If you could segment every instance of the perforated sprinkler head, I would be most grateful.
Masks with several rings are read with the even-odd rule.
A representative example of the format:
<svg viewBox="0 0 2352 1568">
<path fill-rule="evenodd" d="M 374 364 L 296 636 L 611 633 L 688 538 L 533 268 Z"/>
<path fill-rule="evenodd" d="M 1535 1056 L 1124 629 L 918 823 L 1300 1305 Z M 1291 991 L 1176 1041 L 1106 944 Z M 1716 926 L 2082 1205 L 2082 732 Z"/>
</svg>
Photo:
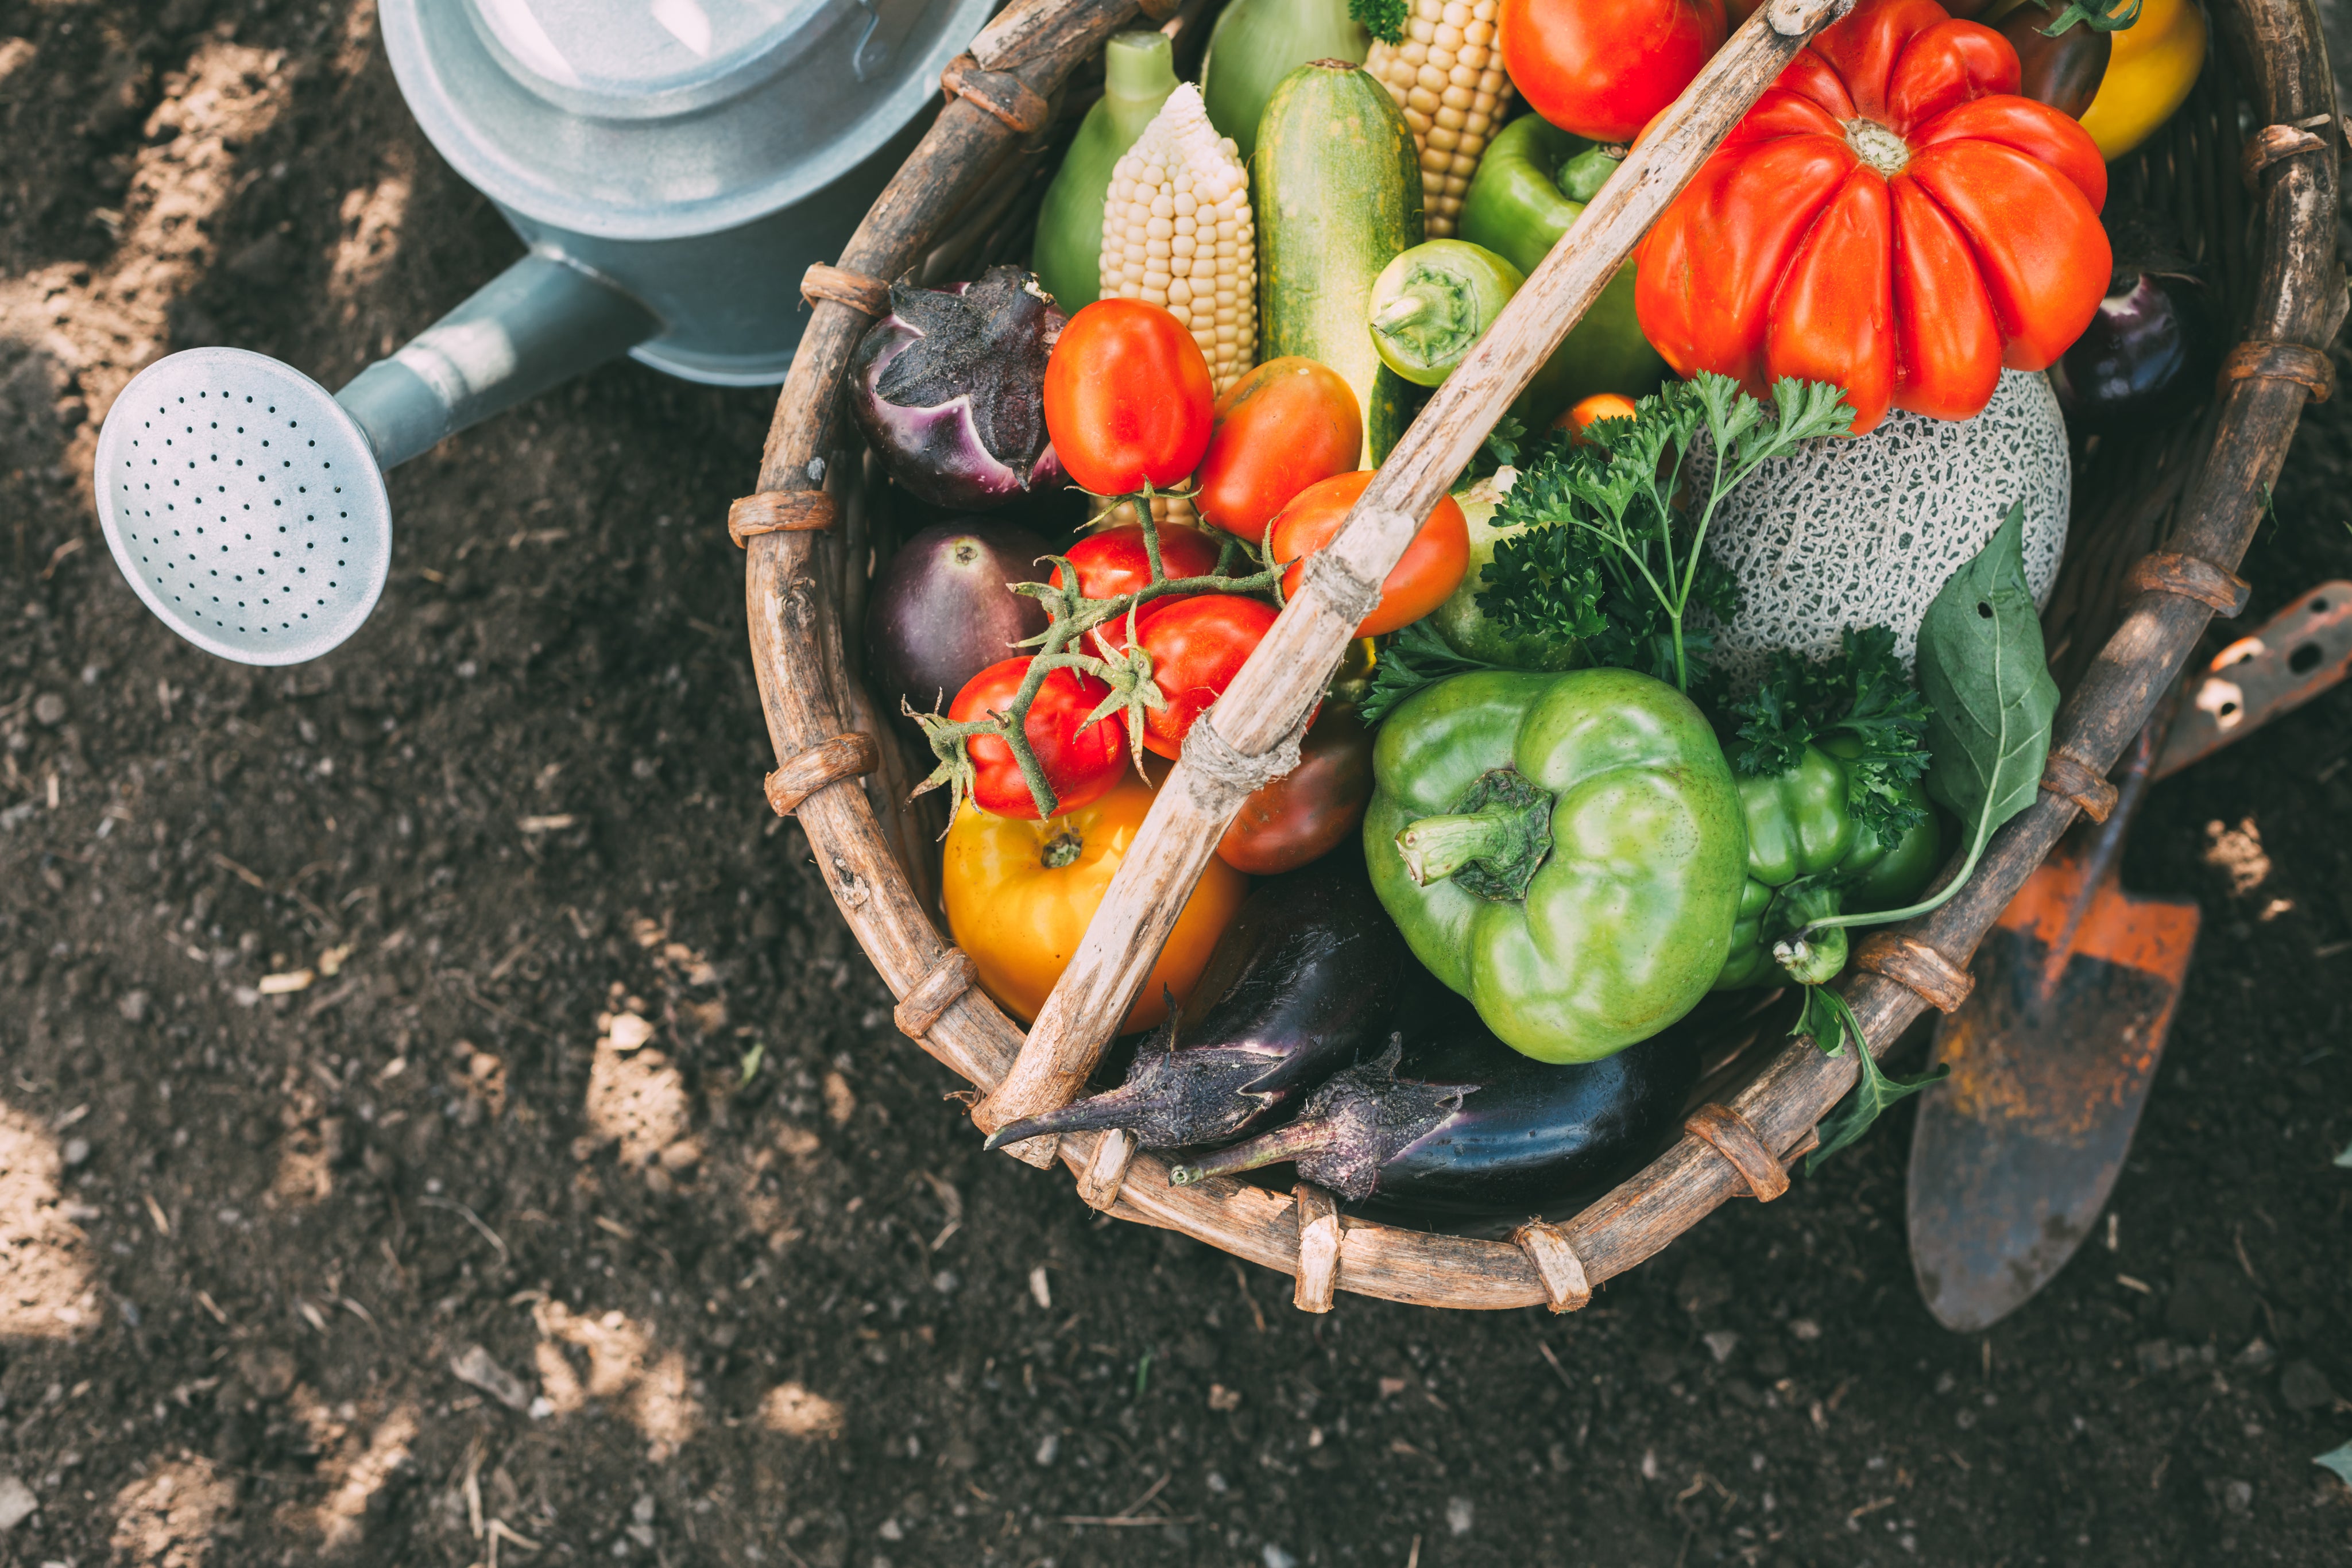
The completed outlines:
<svg viewBox="0 0 2352 1568">
<path fill-rule="evenodd" d="M 129 382 L 107 417 L 98 445 L 94 484 L 102 528 L 117 563 L 141 599 L 181 636 L 211 653 L 253 665 L 283 665 L 319 657 L 345 641 L 371 613 L 387 580 L 391 552 L 390 509 L 381 465 L 363 430 L 325 388 L 278 361 L 222 346 L 177 352 L 152 365 Z"/>
</svg>

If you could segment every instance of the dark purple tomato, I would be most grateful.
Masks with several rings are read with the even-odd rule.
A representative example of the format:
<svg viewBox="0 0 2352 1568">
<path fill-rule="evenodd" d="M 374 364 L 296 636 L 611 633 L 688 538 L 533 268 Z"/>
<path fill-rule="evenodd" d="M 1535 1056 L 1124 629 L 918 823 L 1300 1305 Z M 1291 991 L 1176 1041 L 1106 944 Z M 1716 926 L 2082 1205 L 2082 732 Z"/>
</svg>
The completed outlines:
<svg viewBox="0 0 2352 1568">
<path fill-rule="evenodd" d="M 925 528 L 901 546 L 874 584 L 866 616 L 867 669 L 876 690 L 895 714 L 902 698 L 920 712 L 940 711 L 978 672 L 1015 653 L 1014 643 L 1045 630 L 1048 616 L 1036 600 L 1010 591 L 1009 583 L 1044 580 L 1046 541 L 1024 528 L 967 518 Z"/>
<path fill-rule="evenodd" d="M 2049 106 L 2078 120 L 2095 98 L 2108 67 L 2113 48 L 2111 34 L 2079 23 L 2054 38 L 2042 31 L 2053 21 L 2053 14 L 2027 3 L 1995 26 L 2017 50 L 2021 64 L 2019 95 Z"/>
<path fill-rule="evenodd" d="M 2086 331 L 2050 371 L 2053 384 L 2070 424 L 2084 433 L 2142 430 L 2186 413 L 2208 393 L 2219 364 L 2219 332 L 2203 287 L 2191 277 L 2150 272 L 2119 271 Z"/>
</svg>

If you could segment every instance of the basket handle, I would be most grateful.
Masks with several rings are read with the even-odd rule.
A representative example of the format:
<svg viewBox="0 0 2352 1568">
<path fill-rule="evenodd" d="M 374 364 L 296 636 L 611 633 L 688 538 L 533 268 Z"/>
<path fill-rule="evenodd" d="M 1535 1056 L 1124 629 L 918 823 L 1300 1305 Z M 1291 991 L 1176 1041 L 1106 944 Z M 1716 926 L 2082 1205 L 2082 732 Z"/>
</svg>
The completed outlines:
<svg viewBox="0 0 2352 1568">
<path fill-rule="evenodd" d="M 1776 0 L 1755 12 L 1635 145 L 1631 155 L 1501 313 L 1494 326 L 1442 386 L 1388 458 L 1304 583 L 1213 712 L 1217 736 L 1244 758 L 1261 756 L 1298 727 L 1324 693 L 1360 617 L 1347 601 L 1357 585 L 1382 583 L 1425 517 L 1475 455 L 1496 413 L 1510 403 L 1600 296 L 1640 239 L 1812 34 L 1852 7 L 1853 0 Z M 1243 794 L 1196 764 L 1190 748 L 1157 797 L 1076 955 L 1036 1019 L 1006 1081 L 973 1109 L 983 1131 L 1062 1106 L 1078 1091 L 1145 978 Z"/>
</svg>

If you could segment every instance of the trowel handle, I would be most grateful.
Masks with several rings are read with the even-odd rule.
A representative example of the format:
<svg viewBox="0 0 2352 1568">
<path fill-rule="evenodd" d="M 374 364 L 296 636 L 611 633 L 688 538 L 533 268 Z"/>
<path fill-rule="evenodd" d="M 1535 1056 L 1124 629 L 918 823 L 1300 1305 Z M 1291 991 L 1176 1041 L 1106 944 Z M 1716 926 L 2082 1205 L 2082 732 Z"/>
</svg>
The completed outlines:
<svg viewBox="0 0 2352 1568">
<path fill-rule="evenodd" d="M 604 277 L 551 251 L 533 250 L 391 356 L 367 367 L 335 396 L 364 431 L 381 465 L 388 469 L 429 449 L 444 438 L 586 371 L 656 334 L 662 324 L 646 307 Z"/>
</svg>

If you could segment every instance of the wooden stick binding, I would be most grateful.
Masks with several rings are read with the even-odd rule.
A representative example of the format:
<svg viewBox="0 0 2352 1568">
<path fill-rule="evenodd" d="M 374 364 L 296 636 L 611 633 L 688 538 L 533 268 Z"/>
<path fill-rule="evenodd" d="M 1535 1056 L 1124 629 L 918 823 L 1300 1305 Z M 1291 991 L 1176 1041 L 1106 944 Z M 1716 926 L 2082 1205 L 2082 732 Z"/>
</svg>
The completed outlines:
<svg viewBox="0 0 2352 1568">
<path fill-rule="evenodd" d="M 1333 1194 L 1310 1183 L 1300 1182 L 1295 1189 L 1298 1232 L 1297 1273 L 1293 1304 L 1301 1311 L 1317 1313 L 1328 1312 L 1334 1302 L 1345 1229 Z"/>
<path fill-rule="evenodd" d="M 978 984 L 977 966 L 961 948 L 950 948 L 928 974 L 898 1002 L 893 1013 L 894 1025 L 907 1037 L 919 1041 L 926 1037 L 949 1008 Z"/>
<path fill-rule="evenodd" d="M 2258 190 L 2263 171 L 2287 159 L 2329 152 L 2330 141 L 2314 132 L 2320 128 L 2332 126 L 2334 115 L 2319 115 L 2291 124 L 2271 124 L 2257 131 L 2244 143 L 2241 154 L 2241 169 L 2246 187 Z"/>
<path fill-rule="evenodd" d="M 1527 1255 L 1543 1285 L 1548 1308 L 1556 1314 L 1577 1311 L 1589 1304 L 1593 1293 L 1584 1267 L 1563 1232 L 1544 1221 L 1531 1220 L 1514 1232 L 1513 1242 Z"/>
<path fill-rule="evenodd" d="M 769 802 L 779 817 L 790 817 L 811 795 L 834 784 L 872 773 L 879 765 L 879 751 L 871 736 L 854 732 L 835 737 L 796 756 L 768 775 L 763 787 Z"/>
<path fill-rule="evenodd" d="M 1048 122 L 1051 109 L 1045 99 L 1011 73 L 983 69 L 972 55 L 967 52 L 952 60 L 942 73 L 941 87 L 946 94 L 975 104 L 1019 135 L 1028 136 Z"/>
<path fill-rule="evenodd" d="M 804 274 L 801 287 L 803 298 L 813 307 L 824 300 L 845 305 L 870 318 L 878 319 L 889 311 L 889 285 L 886 280 L 821 263 L 811 265 Z"/>
<path fill-rule="evenodd" d="M 1948 1015 L 1958 1009 L 1973 988 L 1974 977 L 1928 943 L 1900 932 L 1881 932 L 1865 940 L 1854 953 L 1852 964 L 1860 972 L 1880 976 L 1905 988 L 1928 1005 Z"/>
<path fill-rule="evenodd" d="M 823 531 L 833 528 L 838 517 L 838 508 L 832 497 L 819 490 L 801 491 L 767 491 L 738 499 L 730 505 L 728 522 L 729 536 L 740 548 L 747 548 L 750 538 L 774 533 Z"/>
<path fill-rule="evenodd" d="M 1078 1185 L 1081 1199 L 1097 1211 L 1108 1211 L 1118 1203 L 1139 1147 L 1132 1137 L 1124 1129 L 1112 1129 L 1100 1136 L 1079 1175 Z"/>
<path fill-rule="evenodd" d="M 2131 593 L 2158 593 L 2185 598 L 2205 605 L 2226 620 L 2242 614 L 2251 595 L 2250 584 L 2234 573 L 2201 559 L 2181 553 L 2158 552 L 2145 556 L 2127 572 L 2124 586 Z"/>
<path fill-rule="evenodd" d="M 2074 802 L 2094 822 L 2104 823 L 2112 812 L 2118 797 L 2117 787 L 2082 759 L 2061 749 L 2053 749 L 2050 754 L 2039 788 Z"/>
<path fill-rule="evenodd" d="M 1771 1155 L 1752 1125 L 1738 1111 L 1713 1103 L 1701 1106 L 1685 1123 L 1685 1132 L 1710 1145 L 1733 1169 L 1748 1193 L 1761 1202 L 1772 1201 L 1789 1190 L 1790 1179 L 1781 1161 Z"/>
<path fill-rule="evenodd" d="M 2332 359 L 2326 353 L 2303 343 L 2273 340 L 2242 341 L 2225 356 L 2218 379 L 2221 387 L 2244 379 L 2273 379 L 2292 382 L 2304 387 L 2314 402 L 2326 402 L 2332 394 L 2336 376 Z"/>
</svg>

